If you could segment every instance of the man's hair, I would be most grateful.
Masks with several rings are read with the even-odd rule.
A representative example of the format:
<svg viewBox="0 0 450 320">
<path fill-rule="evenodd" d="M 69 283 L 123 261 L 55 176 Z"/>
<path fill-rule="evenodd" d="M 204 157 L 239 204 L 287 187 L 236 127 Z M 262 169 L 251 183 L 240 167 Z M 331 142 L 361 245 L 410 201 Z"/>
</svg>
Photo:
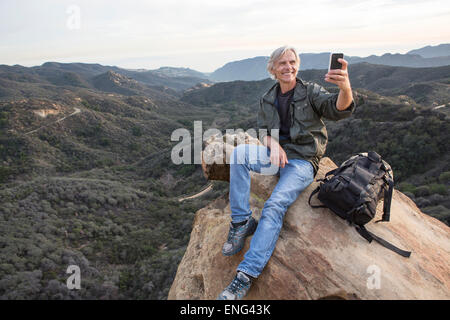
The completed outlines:
<svg viewBox="0 0 450 320">
<path fill-rule="evenodd" d="M 289 50 L 293 52 L 296 58 L 298 69 L 300 65 L 300 58 L 295 48 L 291 46 L 285 45 L 273 51 L 271 55 L 267 64 L 267 70 L 269 73 L 271 78 L 275 80 L 277 80 L 273 72 L 273 69 L 276 61 Z"/>
</svg>

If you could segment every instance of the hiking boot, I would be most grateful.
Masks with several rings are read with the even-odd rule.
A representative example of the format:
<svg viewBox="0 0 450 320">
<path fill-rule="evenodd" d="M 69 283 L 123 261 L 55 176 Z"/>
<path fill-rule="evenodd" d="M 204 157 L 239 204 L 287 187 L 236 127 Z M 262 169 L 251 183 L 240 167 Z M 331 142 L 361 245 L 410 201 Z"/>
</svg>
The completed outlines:
<svg viewBox="0 0 450 320">
<path fill-rule="evenodd" d="M 255 232 L 257 225 L 256 220 L 252 217 L 250 217 L 245 224 L 240 226 L 234 227 L 232 223 L 230 223 L 230 228 L 227 240 L 224 244 L 222 251 L 223 255 L 227 256 L 231 256 L 239 252 L 243 248 L 246 237 L 251 235 Z"/>
<path fill-rule="evenodd" d="M 251 278 L 242 272 L 238 271 L 237 274 L 229 286 L 226 287 L 224 291 L 219 294 L 218 300 L 241 300 L 245 297 L 251 286 L 252 282 Z"/>
</svg>

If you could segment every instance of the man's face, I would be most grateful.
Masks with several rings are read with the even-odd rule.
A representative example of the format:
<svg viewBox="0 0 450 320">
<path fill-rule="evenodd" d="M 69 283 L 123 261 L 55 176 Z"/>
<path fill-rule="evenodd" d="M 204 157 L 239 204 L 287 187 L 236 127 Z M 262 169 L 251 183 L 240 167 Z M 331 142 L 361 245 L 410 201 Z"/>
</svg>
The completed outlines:
<svg viewBox="0 0 450 320">
<path fill-rule="evenodd" d="M 295 81 L 298 70 L 297 60 L 294 53 L 290 50 L 289 50 L 284 54 L 275 62 L 273 71 L 277 80 L 281 82 L 290 83 Z"/>
</svg>

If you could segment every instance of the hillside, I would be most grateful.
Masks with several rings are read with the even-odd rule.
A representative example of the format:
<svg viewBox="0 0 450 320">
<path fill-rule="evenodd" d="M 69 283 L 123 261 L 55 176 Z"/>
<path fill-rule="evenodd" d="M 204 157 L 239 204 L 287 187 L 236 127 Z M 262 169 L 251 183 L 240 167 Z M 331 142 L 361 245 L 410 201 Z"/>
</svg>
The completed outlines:
<svg viewBox="0 0 450 320">
<path fill-rule="evenodd" d="M 1 237 L 0 294 L 1 299 L 164 299 L 187 241 L 194 212 L 222 192 L 214 190 L 201 198 L 179 203 L 177 197 L 200 189 L 206 182 L 197 166 L 174 166 L 170 160 L 170 132 L 182 124 L 164 117 L 154 110 L 149 100 L 142 99 L 148 110 L 133 106 L 140 102 L 136 96 L 128 104 L 128 97 L 114 98 L 98 94 L 81 96 L 78 106 L 81 112 L 59 122 L 54 121 L 74 111 L 69 105 L 38 99 L 6 103 L 1 105 L 2 123 L 0 157 L 1 161 L 0 174 L 2 185 L 0 196 Z M 77 264 L 82 270 L 82 291 L 69 291 L 65 286 L 67 265 Z M 42 110 L 46 110 L 46 119 L 40 116 Z"/>
<path fill-rule="evenodd" d="M 410 97 L 418 103 L 428 106 L 445 104 L 450 102 L 450 66 L 416 69 L 418 68 L 398 67 L 381 65 L 377 65 L 366 63 L 360 63 L 349 66 L 349 71 L 350 79 L 353 88 L 363 88 L 387 96 L 398 96 L 405 95 Z M 328 86 L 329 84 L 323 80 L 323 75 L 328 71 L 324 70 L 300 70 L 299 75 L 306 80 L 315 82 L 323 86 Z"/>
<path fill-rule="evenodd" d="M 385 66 L 366 63 L 357 63 L 349 67 L 350 80 L 353 88 L 362 88 L 387 96 L 408 96 L 417 103 L 430 107 L 450 103 L 450 66 L 418 69 L 414 68 Z M 184 93 L 182 100 L 196 104 L 220 103 L 234 101 L 241 101 L 245 104 L 251 101 L 258 102 L 258 97 L 276 82 L 266 77 L 263 81 L 241 81 L 225 82 L 199 88 L 199 90 L 190 90 Z M 306 81 L 312 81 L 326 87 L 331 85 L 324 81 L 323 77 L 327 70 L 299 70 L 299 76 Z"/>
</svg>

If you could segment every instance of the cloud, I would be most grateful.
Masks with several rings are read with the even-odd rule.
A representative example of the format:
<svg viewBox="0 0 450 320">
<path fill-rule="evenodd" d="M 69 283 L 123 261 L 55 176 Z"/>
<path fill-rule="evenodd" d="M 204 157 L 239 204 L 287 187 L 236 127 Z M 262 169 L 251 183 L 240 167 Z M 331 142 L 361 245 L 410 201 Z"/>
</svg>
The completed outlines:
<svg viewBox="0 0 450 320">
<path fill-rule="evenodd" d="M 202 0 L 180 1 L 171 0 L 161 1 L 131 0 L 111 3 L 105 0 L 42 0 L 38 1 L 18 0 L 1 0 L 0 5 L 0 35 L 4 48 L 0 53 L 0 63 L 23 63 L 27 61 L 69 59 L 82 59 L 110 61 L 123 61 L 141 57 L 172 57 L 170 61 L 177 61 L 181 64 L 195 61 L 210 66 L 214 64 L 208 59 L 208 54 L 217 53 L 214 57 L 225 59 L 225 51 L 232 59 L 232 52 L 268 55 L 272 49 L 283 44 L 290 44 L 309 51 L 327 51 L 335 47 L 360 48 L 401 44 L 410 46 L 414 43 L 435 42 L 448 42 L 450 34 L 448 24 L 450 7 L 448 1 L 438 0 L 385 0 L 359 1 L 349 0 L 337 1 L 323 0 L 282 3 L 271 0 L 248 0 L 210 1 Z M 68 13 L 67 9 L 71 4 L 80 7 L 81 28 L 76 29 L 67 28 Z M 439 27 L 439 34 L 432 31 Z"/>
</svg>

